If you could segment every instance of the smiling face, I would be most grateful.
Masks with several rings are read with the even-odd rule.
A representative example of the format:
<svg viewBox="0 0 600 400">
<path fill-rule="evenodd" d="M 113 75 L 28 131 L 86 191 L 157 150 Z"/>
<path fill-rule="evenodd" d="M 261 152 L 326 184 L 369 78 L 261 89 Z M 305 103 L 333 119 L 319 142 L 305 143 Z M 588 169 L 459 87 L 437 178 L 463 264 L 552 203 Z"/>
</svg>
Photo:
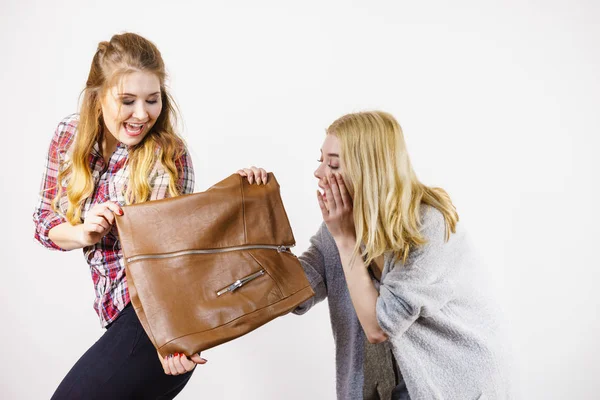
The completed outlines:
<svg viewBox="0 0 600 400">
<path fill-rule="evenodd" d="M 325 183 L 325 177 L 334 173 L 339 173 L 343 175 L 344 168 L 340 156 L 340 148 L 341 148 L 339 139 L 333 134 L 327 134 L 325 139 L 321 148 L 321 156 L 319 160 L 320 166 L 315 170 L 314 175 L 318 180 L 318 185 L 325 201 L 326 198 L 324 189 Z"/>
<path fill-rule="evenodd" d="M 102 113 L 105 131 L 112 135 L 105 135 L 106 144 L 108 148 L 116 146 L 118 141 L 128 146 L 134 146 L 141 142 L 150 130 L 160 115 L 162 108 L 160 82 L 157 75 L 149 72 L 137 71 L 125 75 L 118 84 L 108 89 L 101 102 Z"/>
</svg>

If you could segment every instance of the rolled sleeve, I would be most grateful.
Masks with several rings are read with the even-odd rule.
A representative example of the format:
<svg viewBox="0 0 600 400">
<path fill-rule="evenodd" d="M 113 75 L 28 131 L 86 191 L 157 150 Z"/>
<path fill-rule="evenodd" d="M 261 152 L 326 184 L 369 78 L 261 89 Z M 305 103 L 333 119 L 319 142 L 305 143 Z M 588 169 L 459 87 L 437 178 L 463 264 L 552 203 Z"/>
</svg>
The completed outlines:
<svg viewBox="0 0 600 400">
<path fill-rule="evenodd" d="M 42 178 L 38 203 L 33 214 L 33 219 L 35 226 L 34 238 L 44 246 L 50 249 L 65 251 L 53 242 L 49 237 L 49 231 L 56 226 L 66 222 L 66 219 L 54 210 L 52 203 L 58 192 L 58 177 L 61 165 L 64 161 L 64 155 L 72 143 L 78 120 L 78 115 L 74 114 L 67 117 L 61 121 L 56 129 L 47 153 L 44 172 Z"/>
<path fill-rule="evenodd" d="M 404 265 L 398 260 L 393 268 L 384 278 L 380 287 L 380 292 L 376 305 L 376 311 L 377 319 L 381 327 L 389 337 L 396 337 L 403 334 L 419 317 L 428 317 L 436 313 L 449 302 L 454 294 L 453 280 L 448 267 L 453 246 L 445 242 L 445 227 L 443 216 L 436 210 L 428 212 L 427 221 L 422 228 L 422 232 L 427 240 L 426 244 L 412 251 Z"/>
<path fill-rule="evenodd" d="M 382 285 L 380 288 L 380 294 L 376 303 L 376 314 L 378 323 L 388 337 L 398 336 L 405 332 L 420 315 L 419 308 L 409 303 L 401 297 L 396 295 L 392 290 Z"/>
<path fill-rule="evenodd" d="M 34 238 L 41 244 L 47 248 L 62 251 L 67 251 L 60 247 L 49 238 L 49 231 L 56 226 L 66 222 L 64 218 L 54 212 L 44 211 L 39 211 L 34 214 L 33 218 L 35 225 L 35 231 Z"/>
</svg>

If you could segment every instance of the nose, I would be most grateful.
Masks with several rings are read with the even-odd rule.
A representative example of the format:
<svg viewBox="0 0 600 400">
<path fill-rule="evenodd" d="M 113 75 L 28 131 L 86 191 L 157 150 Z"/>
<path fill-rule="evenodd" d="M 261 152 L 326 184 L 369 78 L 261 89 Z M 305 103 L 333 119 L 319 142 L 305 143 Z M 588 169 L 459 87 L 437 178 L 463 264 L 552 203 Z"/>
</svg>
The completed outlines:
<svg viewBox="0 0 600 400">
<path fill-rule="evenodd" d="M 314 171 L 314 176 L 319 180 L 321 180 L 324 175 L 323 173 L 323 169 L 324 163 L 320 163 L 318 168 Z"/>
<path fill-rule="evenodd" d="M 149 115 L 146 109 L 145 102 L 141 102 L 139 100 L 136 104 L 133 115 L 134 117 L 135 118 L 141 121 L 145 121 Z"/>
</svg>

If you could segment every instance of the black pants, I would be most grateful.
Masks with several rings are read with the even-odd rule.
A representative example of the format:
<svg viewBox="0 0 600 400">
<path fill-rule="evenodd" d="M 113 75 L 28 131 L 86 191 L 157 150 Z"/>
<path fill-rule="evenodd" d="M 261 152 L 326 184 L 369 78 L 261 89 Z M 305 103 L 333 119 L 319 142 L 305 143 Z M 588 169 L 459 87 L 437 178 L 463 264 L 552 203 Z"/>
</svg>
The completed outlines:
<svg viewBox="0 0 600 400">
<path fill-rule="evenodd" d="M 180 375 L 173 376 L 165 374 L 155 349 L 141 325 L 132 307 L 128 305 L 97 342 L 82 356 L 65 377 L 51 399 L 173 399 L 185 386 L 192 375 L 193 371 Z"/>
</svg>

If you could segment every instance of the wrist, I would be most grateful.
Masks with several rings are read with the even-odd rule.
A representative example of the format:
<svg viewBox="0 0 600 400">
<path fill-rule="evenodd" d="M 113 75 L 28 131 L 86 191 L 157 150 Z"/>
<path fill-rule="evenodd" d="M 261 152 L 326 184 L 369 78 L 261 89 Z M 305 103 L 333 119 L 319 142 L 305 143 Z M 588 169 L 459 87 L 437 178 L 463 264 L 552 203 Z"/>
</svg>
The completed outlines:
<svg viewBox="0 0 600 400">
<path fill-rule="evenodd" d="M 78 243 L 80 247 L 85 247 L 89 245 L 88 240 L 89 242 L 89 237 L 86 233 L 83 228 L 85 226 L 82 224 L 78 224 L 72 226 L 74 230 L 76 233 L 75 237 L 77 238 Z"/>
<path fill-rule="evenodd" d="M 356 237 L 354 236 L 344 236 L 342 237 L 338 237 L 334 238 L 334 240 L 339 251 L 342 252 L 349 251 L 353 251 L 356 246 Z"/>
</svg>

